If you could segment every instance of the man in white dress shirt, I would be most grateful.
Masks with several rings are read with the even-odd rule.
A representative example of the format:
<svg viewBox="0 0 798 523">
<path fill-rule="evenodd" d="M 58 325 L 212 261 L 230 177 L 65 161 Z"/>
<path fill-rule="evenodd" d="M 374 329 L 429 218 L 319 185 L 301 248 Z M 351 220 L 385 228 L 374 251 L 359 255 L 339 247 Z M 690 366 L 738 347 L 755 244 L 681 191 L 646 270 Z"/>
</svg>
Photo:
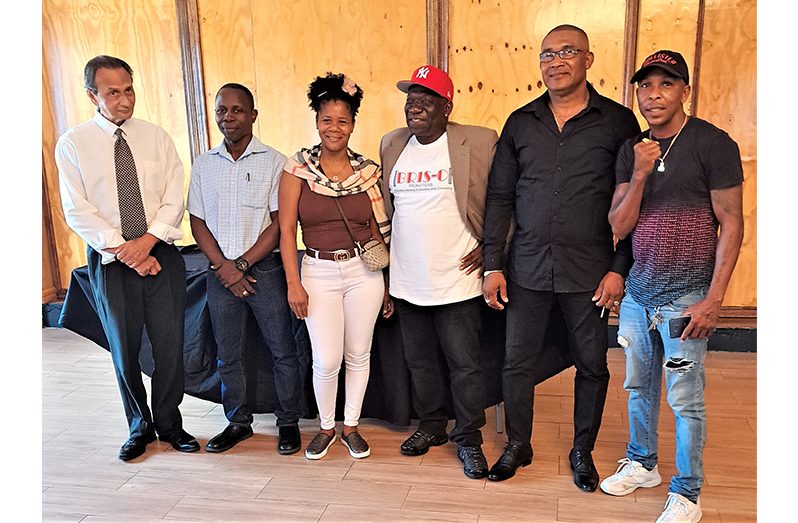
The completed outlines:
<svg viewBox="0 0 798 523">
<path fill-rule="evenodd" d="M 179 406 L 182 400 L 184 381 L 183 354 L 184 313 L 186 296 L 184 260 L 173 242 L 184 235 L 179 228 L 183 214 L 183 167 L 172 140 L 161 127 L 132 117 L 135 98 L 130 65 L 118 58 L 102 55 L 89 60 L 84 71 L 86 94 L 98 110 L 93 118 L 66 131 L 57 141 L 55 153 L 59 174 L 61 198 L 67 224 L 88 244 L 87 252 L 89 275 L 94 301 L 107 338 L 129 427 L 129 438 L 121 448 L 118 458 L 127 461 L 142 455 L 156 436 L 184 453 L 200 449 L 197 440 L 183 429 Z M 148 407 L 139 362 L 142 334 L 145 325 L 151 342 L 155 368 L 152 377 L 152 413 Z"/>
</svg>

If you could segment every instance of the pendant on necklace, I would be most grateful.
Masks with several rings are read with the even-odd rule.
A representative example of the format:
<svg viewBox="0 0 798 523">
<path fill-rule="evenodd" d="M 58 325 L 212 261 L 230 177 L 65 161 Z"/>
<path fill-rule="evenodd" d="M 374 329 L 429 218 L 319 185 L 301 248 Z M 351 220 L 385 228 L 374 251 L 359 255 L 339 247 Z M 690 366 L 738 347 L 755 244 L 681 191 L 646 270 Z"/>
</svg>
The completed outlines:
<svg viewBox="0 0 798 523">
<path fill-rule="evenodd" d="M 338 181 L 339 177 L 338 179 L 338 176 L 333 176 L 332 179 L 334 181 Z"/>
<path fill-rule="evenodd" d="M 660 172 L 665 172 L 665 167 L 664 160 L 660 159 L 660 162 L 658 168 L 657 166 L 657 171 Z"/>
</svg>

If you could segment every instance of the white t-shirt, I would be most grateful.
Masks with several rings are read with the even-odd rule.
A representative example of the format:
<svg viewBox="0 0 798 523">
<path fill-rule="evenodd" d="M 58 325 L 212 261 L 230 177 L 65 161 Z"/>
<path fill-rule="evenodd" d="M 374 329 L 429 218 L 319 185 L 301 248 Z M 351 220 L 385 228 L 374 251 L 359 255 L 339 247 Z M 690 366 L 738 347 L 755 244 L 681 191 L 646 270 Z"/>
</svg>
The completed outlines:
<svg viewBox="0 0 798 523">
<path fill-rule="evenodd" d="M 390 264 L 390 295 L 421 306 L 443 305 L 468 300 L 481 294 L 481 277 L 478 271 L 468 275 L 459 269 L 461 258 L 473 250 L 478 242 L 464 224 L 458 209 L 454 191 L 446 132 L 437 141 L 421 145 L 413 135 L 390 173 L 389 187 L 394 199 L 394 213 L 392 221 Z"/>
</svg>

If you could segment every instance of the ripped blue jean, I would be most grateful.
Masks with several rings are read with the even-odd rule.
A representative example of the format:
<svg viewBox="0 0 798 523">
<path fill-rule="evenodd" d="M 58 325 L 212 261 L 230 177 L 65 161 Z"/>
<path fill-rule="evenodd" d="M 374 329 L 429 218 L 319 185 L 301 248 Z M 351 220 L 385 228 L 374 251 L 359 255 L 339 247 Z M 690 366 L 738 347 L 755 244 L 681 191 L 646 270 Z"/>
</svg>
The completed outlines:
<svg viewBox="0 0 798 523">
<path fill-rule="evenodd" d="M 683 342 L 669 337 L 668 320 L 681 316 L 686 308 L 704 299 L 706 288 L 691 293 L 659 307 L 642 307 L 628 293 L 621 302 L 618 335 L 618 340 L 626 355 L 626 376 L 624 387 L 629 394 L 628 405 L 630 441 L 627 447 L 627 458 L 640 462 L 649 470 L 658 464 L 658 428 L 662 375 L 664 368 L 667 400 L 675 416 L 677 475 L 672 477 L 669 490 L 684 496 L 695 502 L 704 480 L 702 451 L 706 440 L 706 414 L 704 398 L 705 376 L 704 366 L 708 339 L 688 339 Z"/>
</svg>

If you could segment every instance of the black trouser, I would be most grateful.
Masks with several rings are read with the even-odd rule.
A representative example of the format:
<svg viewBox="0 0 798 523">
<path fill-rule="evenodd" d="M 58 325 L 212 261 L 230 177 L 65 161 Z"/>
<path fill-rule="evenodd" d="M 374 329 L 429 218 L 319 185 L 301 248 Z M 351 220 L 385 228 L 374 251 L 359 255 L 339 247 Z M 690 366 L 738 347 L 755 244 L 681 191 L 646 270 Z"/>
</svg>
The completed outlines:
<svg viewBox="0 0 798 523">
<path fill-rule="evenodd" d="M 100 254 L 89 247 L 87 256 L 90 282 L 99 317 L 107 338 L 131 437 L 157 432 L 163 438 L 168 439 L 183 427 L 179 407 L 183 397 L 184 381 L 183 353 L 184 315 L 186 297 L 185 262 L 176 247 L 159 241 L 150 252 L 161 264 L 161 271 L 155 276 L 140 276 L 132 269 L 117 261 L 103 266 Z M 152 347 L 154 370 L 152 376 L 152 416 L 149 410 L 139 362 L 143 329 L 145 325 Z"/>
<path fill-rule="evenodd" d="M 450 440 L 460 445 L 481 445 L 483 440 L 480 429 L 485 423 L 484 411 L 486 399 L 484 375 L 479 360 L 479 340 L 482 324 L 480 305 L 481 297 L 451 304 L 436 306 L 418 306 L 400 299 L 395 299 L 404 345 L 405 358 L 410 372 L 414 407 L 420 419 L 419 428 L 435 435 L 445 435 L 448 418 L 447 407 L 450 395 L 454 406 L 455 426 L 450 435 Z M 445 373 L 446 367 L 440 357 L 441 351 L 449 368 L 450 388 L 446 386 Z"/>
<path fill-rule="evenodd" d="M 599 431 L 609 380 L 607 361 L 608 338 L 607 333 L 607 313 L 601 318 L 601 308 L 596 306 L 592 300 L 593 292 L 564 293 L 528 290 L 509 280 L 508 293 L 505 362 L 502 373 L 505 410 L 506 430 L 510 441 L 528 443 L 531 438 L 533 417 L 535 373 L 544 345 L 544 337 L 553 307 L 560 306 L 568 333 L 568 342 L 576 370 L 574 389 L 574 448 L 592 451 Z"/>
</svg>

